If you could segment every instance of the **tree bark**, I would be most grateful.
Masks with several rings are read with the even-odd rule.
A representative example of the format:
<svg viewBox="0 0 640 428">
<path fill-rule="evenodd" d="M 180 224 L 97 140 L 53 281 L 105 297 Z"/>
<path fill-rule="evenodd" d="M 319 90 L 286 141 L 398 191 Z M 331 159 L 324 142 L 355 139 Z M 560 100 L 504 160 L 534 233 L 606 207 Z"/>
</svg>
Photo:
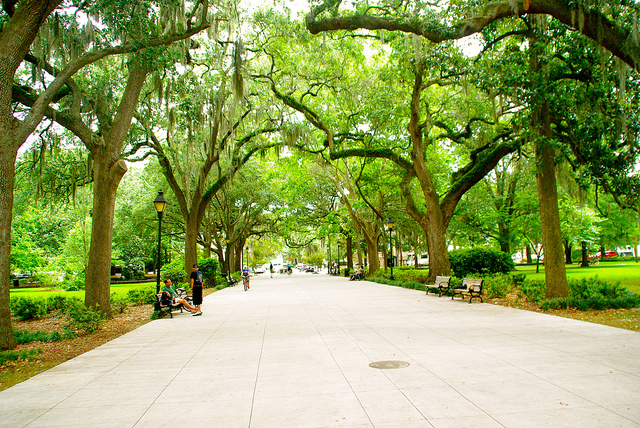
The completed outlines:
<svg viewBox="0 0 640 428">
<path fill-rule="evenodd" d="M 354 269 L 353 268 L 353 246 L 352 237 L 348 235 L 346 237 L 347 267 L 350 270 Z"/>
<path fill-rule="evenodd" d="M 363 234 L 367 246 L 368 260 L 368 267 L 370 273 L 374 273 L 380 269 L 379 258 L 378 256 L 379 252 L 378 243 L 379 233 L 373 237 L 367 234 Z"/>
<path fill-rule="evenodd" d="M 589 267 L 589 261 L 588 257 L 589 257 L 587 242 L 583 241 L 581 243 L 581 249 L 582 261 L 580 266 L 583 267 Z"/>
<path fill-rule="evenodd" d="M 94 193 L 92 238 L 86 275 L 85 296 L 85 305 L 95 308 L 110 316 L 110 271 L 112 247 L 112 232 L 114 217 L 116 195 L 118 186 L 127 169 L 126 164 L 120 157 L 124 141 L 129 129 L 130 123 L 137 105 L 140 93 L 148 72 L 147 64 L 139 64 L 130 68 L 127 84 L 116 115 L 108 130 L 107 138 L 98 144 L 94 143 L 99 139 L 95 138 L 88 147 L 91 151 L 94 162 Z"/>
<path fill-rule="evenodd" d="M 565 264 L 570 265 L 572 264 L 572 253 L 571 255 L 572 250 L 572 246 L 571 241 L 570 243 L 568 239 L 565 239 L 563 244 L 564 246 L 565 260 Z"/>
<path fill-rule="evenodd" d="M 545 267 L 546 298 L 565 297 L 568 293 L 568 286 L 564 261 L 563 242 L 560 226 L 557 191 L 557 185 L 555 173 L 555 150 L 550 146 L 551 130 L 548 104 L 544 101 L 540 106 L 534 107 L 533 116 L 533 126 L 538 132 L 538 137 L 534 143 L 538 168 L 538 173 L 536 178 L 542 233 L 542 239 L 545 257 L 544 261 Z"/>
<path fill-rule="evenodd" d="M 200 223 L 198 221 L 198 216 L 191 211 L 187 215 L 184 219 L 185 223 L 185 271 L 191 271 L 192 266 L 197 263 L 197 241 Z"/>
<path fill-rule="evenodd" d="M 29 50 L 41 26 L 53 10 L 60 4 L 61 0 L 25 0 L 18 3 L 13 15 L 6 21 L 0 34 L 0 349 L 14 349 L 16 344 L 13 334 L 10 307 L 10 281 L 11 229 L 13 210 L 15 175 L 15 163 L 18 150 L 27 137 L 30 131 L 14 118 L 12 107 L 12 89 L 16 70 Z"/>
<path fill-rule="evenodd" d="M 9 145 L 2 144 L 0 147 L 0 272 L 1 276 L 0 293 L 0 350 L 13 349 L 16 345 L 12 326 L 10 304 L 10 265 L 11 243 L 11 230 L 15 177 L 15 163 L 17 150 Z"/>
</svg>

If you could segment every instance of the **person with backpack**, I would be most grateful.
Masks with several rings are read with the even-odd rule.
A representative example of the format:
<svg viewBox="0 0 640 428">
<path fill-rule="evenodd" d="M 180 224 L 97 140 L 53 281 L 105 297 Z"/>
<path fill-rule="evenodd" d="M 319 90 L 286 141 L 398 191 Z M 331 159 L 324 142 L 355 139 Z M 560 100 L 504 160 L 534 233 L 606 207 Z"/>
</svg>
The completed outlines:
<svg viewBox="0 0 640 428">
<path fill-rule="evenodd" d="M 193 316 L 197 316 L 202 315 L 201 308 L 202 301 L 203 281 L 202 274 L 199 270 L 197 264 L 194 264 L 192 268 L 190 279 L 190 283 L 192 292 L 193 300 L 193 304 L 196 308 L 197 312 L 193 313 Z"/>
</svg>

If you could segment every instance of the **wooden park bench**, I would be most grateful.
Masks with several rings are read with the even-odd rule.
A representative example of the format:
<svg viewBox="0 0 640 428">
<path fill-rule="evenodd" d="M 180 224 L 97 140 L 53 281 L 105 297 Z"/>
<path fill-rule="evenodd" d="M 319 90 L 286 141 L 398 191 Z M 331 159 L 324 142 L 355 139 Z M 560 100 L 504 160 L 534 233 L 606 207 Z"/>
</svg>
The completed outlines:
<svg viewBox="0 0 640 428">
<path fill-rule="evenodd" d="M 433 289 L 435 293 L 438 292 L 440 298 L 444 290 L 445 291 L 449 292 L 450 286 L 450 281 L 451 277 L 445 276 L 436 276 L 434 284 L 424 284 L 427 288 L 426 293 Z"/>
<path fill-rule="evenodd" d="M 464 278 L 461 286 L 455 287 L 451 289 L 453 293 L 452 296 L 452 300 L 457 294 L 464 300 L 467 295 L 469 298 L 469 302 L 470 304 L 473 298 L 479 298 L 481 302 L 483 302 L 482 293 L 483 283 L 483 279 L 468 278 Z"/>
<path fill-rule="evenodd" d="M 235 286 L 239 281 L 239 280 L 233 277 L 227 272 L 223 273 L 222 274 L 222 275 L 225 279 L 227 282 L 228 286 Z"/>
</svg>

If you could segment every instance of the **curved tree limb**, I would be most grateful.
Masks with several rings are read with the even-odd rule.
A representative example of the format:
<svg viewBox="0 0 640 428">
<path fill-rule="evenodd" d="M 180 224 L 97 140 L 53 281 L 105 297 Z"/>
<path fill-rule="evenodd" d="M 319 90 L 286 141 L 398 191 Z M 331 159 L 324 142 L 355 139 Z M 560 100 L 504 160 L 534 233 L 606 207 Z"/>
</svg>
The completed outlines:
<svg viewBox="0 0 640 428">
<path fill-rule="evenodd" d="M 306 27 L 310 33 L 315 34 L 328 31 L 343 30 L 351 31 L 359 29 L 397 31 L 415 34 L 436 43 L 463 38 L 479 32 L 492 23 L 501 19 L 529 14 L 538 14 L 549 15 L 598 43 L 636 70 L 640 68 L 640 43 L 634 39 L 632 31 L 609 19 L 603 12 L 580 5 L 576 2 L 570 2 L 563 0 L 528 0 L 526 8 L 522 0 L 515 3 L 508 1 L 493 1 L 488 3 L 483 10 L 474 15 L 451 25 L 444 24 L 434 18 L 418 19 L 414 18 L 357 14 L 349 16 L 340 15 L 317 19 L 322 13 L 336 8 L 340 2 L 335 0 L 328 0 L 311 11 L 306 17 Z"/>
</svg>

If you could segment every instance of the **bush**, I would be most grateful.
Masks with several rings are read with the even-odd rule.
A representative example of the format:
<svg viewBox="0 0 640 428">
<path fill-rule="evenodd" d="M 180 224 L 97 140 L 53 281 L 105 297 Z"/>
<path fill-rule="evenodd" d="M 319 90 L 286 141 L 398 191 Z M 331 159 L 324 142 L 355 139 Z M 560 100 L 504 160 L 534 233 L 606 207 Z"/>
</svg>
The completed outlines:
<svg viewBox="0 0 640 428">
<path fill-rule="evenodd" d="M 175 258 L 168 264 L 164 265 L 161 269 L 161 273 L 162 277 L 170 279 L 175 283 L 181 283 L 189 280 L 189 276 L 187 274 L 184 269 L 184 258 Z"/>
<path fill-rule="evenodd" d="M 419 282 L 411 281 L 407 281 L 409 282 L 403 282 L 399 285 L 404 288 L 414 289 L 417 290 L 426 291 L 426 288 L 424 284 Z"/>
<path fill-rule="evenodd" d="M 64 285 L 63 284 L 63 289 L 66 291 L 75 291 L 84 290 L 85 288 L 85 278 L 82 276 L 71 276 L 71 278 L 67 279 Z"/>
<path fill-rule="evenodd" d="M 129 290 L 127 294 L 126 301 L 133 305 L 138 305 L 151 304 L 155 303 L 156 299 L 156 285 L 148 287 L 133 289 Z"/>
<path fill-rule="evenodd" d="M 46 302 L 42 299 L 38 299 L 27 296 L 23 297 L 19 297 L 11 300 L 11 310 L 16 317 L 20 320 L 27 320 L 41 317 L 47 313 L 47 307 Z"/>
<path fill-rule="evenodd" d="M 508 254 L 488 248 L 477 247 L 472 249 L 464 249 L 454 250 L 449 253 L 451 267 L 456 276 L 461 278 L 472 274 L 485 274 L 502 273 L 507 274 L 513 270 L 515 266 L 514 262 Z"/>
<path fill-rule="evenodd" d="M 615 283 L 610 283 L 595 277 L 590 279 L 585 278 L 577 280 L 575 279 L 568 280 L 569 292 L 567 297 L 549 299 L 542 301 L 540 305 L 542 309 L 562 309 L 573 308 L 585 311 L 591 309 L 600 310 L 612 308 L 618 309 L 623 308 L 630 308 L 640 306 L 640 295 L 631 292 L 621 286 L 619 282 Z"/>
<path fill-rule="evenodd" d="M 20 330 L 14 330 L 13 332 L 16 343 L 21 344 L 33 342 L 52 342 L 61 340 L 63 337 L 60 333 L 55 331 L 47 332 L 38 331 Z"/>
<path fill-rule="evenodd" d="M 39 279 L 41 284 L 46 287 L 52 287 L 50 288 L 56 287 L 61 283 L 58 279 L 58 273 L 38 272 L 38 280 Z"/>
<path fill-rule="evenodd" d="M 83 332 L 92 333 L 96 331 L 98 327 L 105 319 L 103 315 L 98 311 L 86 306 L 78 299 L 69 300 L 66 310 L 66 313 L 68 321 L 64 328 L 65 335 L 70 336 L 74 336 Z"/>
<path fill-rule="evenodd" d="M 33 358 L 37 355 L 42 352 L 42 349 L 31 349 L 27 350 L 14 350 L 4 351 L 0 352 L 0 366 L 13 361 L 28 360 Z"/>
<path fill-rule="evenodd" d="M 501 298 L 506 296 L 511 289 L 513 285 L 513 278 L 506 274 L 495 274 L 484 278 L 483 293 L 489 298 Z"/>
<path fill-rule="evenodd" d="M 216 275 L 220 272 L 219 263 L 216 259 L 208 258 L 198 263 L 199 269 L 203 275 L 203 287 L 212 287 L 216 285 Z"/>
<path fill-rule="evenodd" d="M 67 297 L 60 294 L 51 296 L 46 299 L 47 312 L 51 312 L 55 310 L 65 310 L 67 303 Z"/>
<path fill-rule="evenodd" d="M 417 269 L 413 267 L 399 267 L 394 269 L 394 277 L 397 281 L 406 282 L 417 282 L 423 284 L 427 282 L 428 276 L 428 270 L 422 269 Z"/>
<path fill-rule="evenodd" d="M 128 308 L 128 300 L 126 296 L 121 296 L 114 292 L 110 296 L 110 304 L 112 312 L 119 313 L 124 313 Z"/>
<path fill-rule="evenodd" d="M 531 301 L 537 303 L 541 302 L 545 296 L 546 285 L 544 280 L 529 280 L 527 279 L 517 285 L 519 291 L 518 295 L 521 297 L 525 297 Z"/>
</svg>

